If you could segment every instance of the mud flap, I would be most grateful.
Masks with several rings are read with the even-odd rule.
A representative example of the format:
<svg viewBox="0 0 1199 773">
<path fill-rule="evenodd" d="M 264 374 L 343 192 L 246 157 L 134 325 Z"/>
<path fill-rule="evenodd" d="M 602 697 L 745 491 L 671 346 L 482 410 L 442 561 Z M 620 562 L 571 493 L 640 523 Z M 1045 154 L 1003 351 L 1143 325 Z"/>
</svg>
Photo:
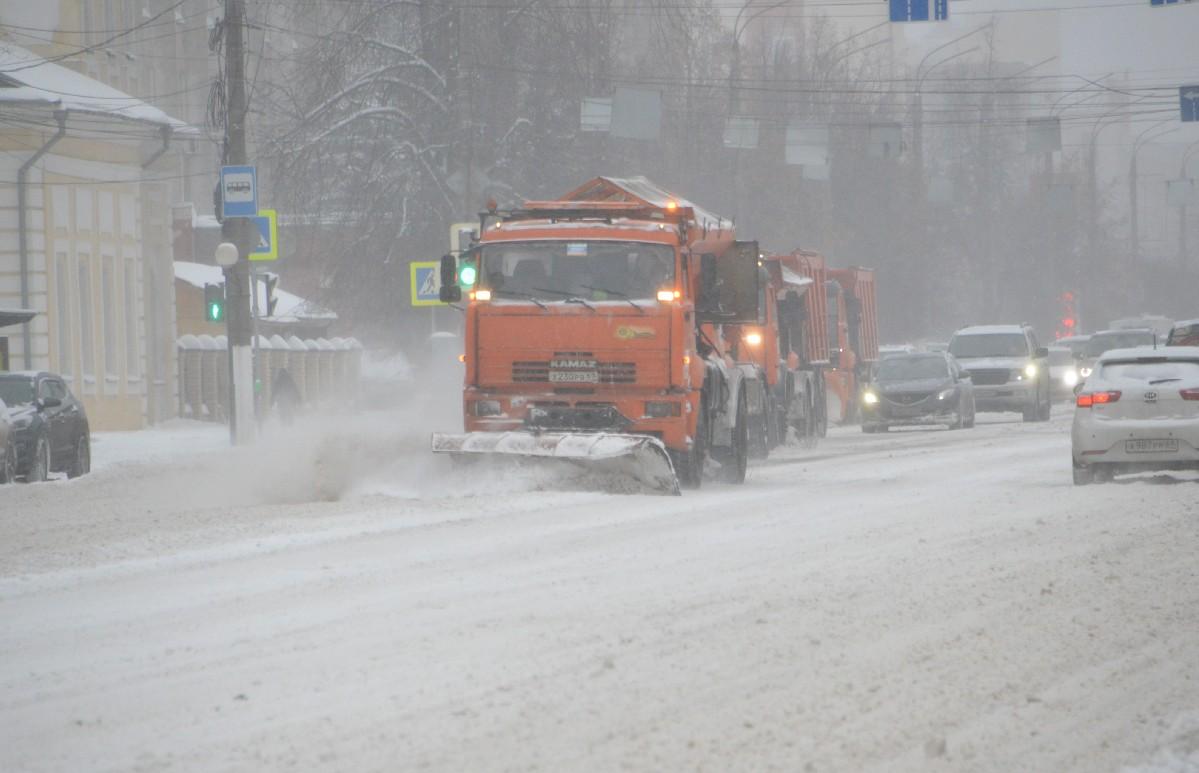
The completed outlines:
<svg viewBox="0 0 1199 773">
<path fill-rule="evenodd" d="M 648 436 L 607 433 L 584 433 L 474 432 L 461 434 L 433 433 L 431 443 L 433 452 L 455 455 L 536 460 L 569 463 L 589 474 L 597 475 L 619 484 L 619 490 L 637 490 L 676 496 L 681 493 L 678 479 L 664 444 L 656 438 Z"/>
</svg>

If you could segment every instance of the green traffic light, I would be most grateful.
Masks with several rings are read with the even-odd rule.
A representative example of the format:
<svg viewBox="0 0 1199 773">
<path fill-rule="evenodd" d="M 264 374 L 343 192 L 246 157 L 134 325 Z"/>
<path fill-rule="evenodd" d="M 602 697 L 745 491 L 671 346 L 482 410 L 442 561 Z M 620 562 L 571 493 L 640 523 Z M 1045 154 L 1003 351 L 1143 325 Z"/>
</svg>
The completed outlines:
<svg viewBox="0 0 1199 773">
<path fill-rule="evenodd" d="M 223 304 L 216 302 L 211 302 L 208 306 L 208 320 L 214 322 L 218 322 L 223 320 Z"/>
<path fill-rule="evenodd" d="M 477 269 L 472 264 L 464 264 L 459 271 L 459 281 L 461 285 L 468 286 L 473 286 L 477 278 Z"/>
</svg>

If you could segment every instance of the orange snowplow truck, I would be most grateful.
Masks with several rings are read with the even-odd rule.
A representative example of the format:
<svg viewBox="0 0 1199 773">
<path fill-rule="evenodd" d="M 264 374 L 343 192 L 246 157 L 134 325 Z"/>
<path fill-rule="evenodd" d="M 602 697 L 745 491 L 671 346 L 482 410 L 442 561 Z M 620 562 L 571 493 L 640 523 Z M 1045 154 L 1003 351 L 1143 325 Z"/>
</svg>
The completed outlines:
<svg viewBox="0 0 1199 773">
<path fill-rule="evenodd" d="M 788 255 L 762 255 L 760 273 L 763 286 L 764 308 L 760 323 L 725 327 L 736 361 L 752 368 L 753 375 L 747 377 L 751 457 L 762 458 L 787 439 L 788 429 L 792 429 L 798 442 L 811 446 L 827 432 L 827 421 L 824 372 L 829 363 L 825 286 L 827 275 L 824 257 L 817 253 L 797 249 Z"/>
<path fill-rule="evenodd" d="M 435 453 L 561 460 L 623 478 L 655 491 L 678 493 L 679 486 L 699 487 L 708 460 L 714 461 L 722 480 L 743 482 L 748 458 L 747 397 L 743 389 L 745 370 L 736 365 L 723 343 L 722 326 L 758 320 L 760 291 L 757 242 L 737 242 L 730 221 L 710 214 L 642 178 L 599 177 L 554 201 L 529 201 L 521 209 L 482 213 L 478 240 L 460 258 L 442 257 L 442 301 L 465 300 L 465 342 L 464 434 L 436 433 L 432 440 Z"/>
<path fill-rule="evenodd" d="M 841 423 L 851 423 L 858 420 L 860 392 L 869 381 L 879 357 L 875 292 L 875 275 L 872 269 L 853 267 L 845 269 L 829 269 L 826 298 L 827 306 L 829 344 L 833 366 L 826 371 L 829 415 Z"/>
</svg>

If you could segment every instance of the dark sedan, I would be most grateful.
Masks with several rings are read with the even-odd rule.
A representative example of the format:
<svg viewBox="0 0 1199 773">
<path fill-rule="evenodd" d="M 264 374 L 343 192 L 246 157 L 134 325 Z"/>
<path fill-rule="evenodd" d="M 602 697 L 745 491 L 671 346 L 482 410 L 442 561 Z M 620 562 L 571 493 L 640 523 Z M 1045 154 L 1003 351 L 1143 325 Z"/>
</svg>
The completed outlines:
<svg viewBox="0 0 1199 773">
<path fill-rule="evenodd" d="M 900 355 L 884 359 L 879 363 L 877 374 L 862 394 L 862 430 L 868 433 L 886 431 L 890 426 L 943 424 L 953 429 L 974 427 L 975 418 L 974 392 L 971 381 L 951 355 L 939 352 Z"/>
<path fill-rule="evenodd" d="M 0 373 L 0 397 L 7 405 L 13 427 L 12 436 L 16 454 L 16 474 L 29 482 L 44 481 L 51 472 L 65 472 L 72 479 L 90 471 L 90 430 L 83 404 L 73 395 L 59 376 L 45 372 Z"/>
</svg>

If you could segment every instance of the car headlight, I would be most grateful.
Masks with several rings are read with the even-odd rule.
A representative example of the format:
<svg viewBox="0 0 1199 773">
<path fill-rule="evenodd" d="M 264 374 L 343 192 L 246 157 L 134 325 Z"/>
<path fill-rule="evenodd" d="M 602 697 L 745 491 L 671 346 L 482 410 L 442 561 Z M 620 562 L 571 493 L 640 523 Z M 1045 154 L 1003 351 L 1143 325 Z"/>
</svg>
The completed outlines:
<svg viewBox="0 0 1199 773">
<path fill-rule="evenodd" d="M 33 422 L 33 416 L 23 416 L 12 421 L 12 426 L 14 430 L 24 430 L 31 426 Z"/>
<path fill-rule="evenodd" d="M 1079 374 L 1072 368 L 1071 368 L 1065 372 L 1062 378 L 1063 384 L 1068 387 L 1073 387 L 1079 382 Z"/>
<path fill-rule="evenodd" d="M 1038 373 L 1038 366 L 1034 363 L 1029 363 L 1023 368 L 1023 373 L 1026 377 L 1031 379 L 1036 377 Z"/>
<path fill-rule="evenodd" d="M 955 392 L 954 388 L 950 388 L 942 391 L 938 394 L 937 398 L 939 401 L 943 401 L 949 399 L 954 396 Z"/>
<path fill-rule="evenodd" d="M 1090 376 L 1092 372 L 1092 368 L 1086 367 L 1084 366 L 1079 369 L 1079 373 L 1082 378 L 1086 378 Z"/>
<path fill-rule="evenodd" d="M 879 401 L 877 394 L 872 391 L 867 391 L 863 393 L 862 398 L 863 403 L 867 405 L 876 405 Z"/>
</svg>

